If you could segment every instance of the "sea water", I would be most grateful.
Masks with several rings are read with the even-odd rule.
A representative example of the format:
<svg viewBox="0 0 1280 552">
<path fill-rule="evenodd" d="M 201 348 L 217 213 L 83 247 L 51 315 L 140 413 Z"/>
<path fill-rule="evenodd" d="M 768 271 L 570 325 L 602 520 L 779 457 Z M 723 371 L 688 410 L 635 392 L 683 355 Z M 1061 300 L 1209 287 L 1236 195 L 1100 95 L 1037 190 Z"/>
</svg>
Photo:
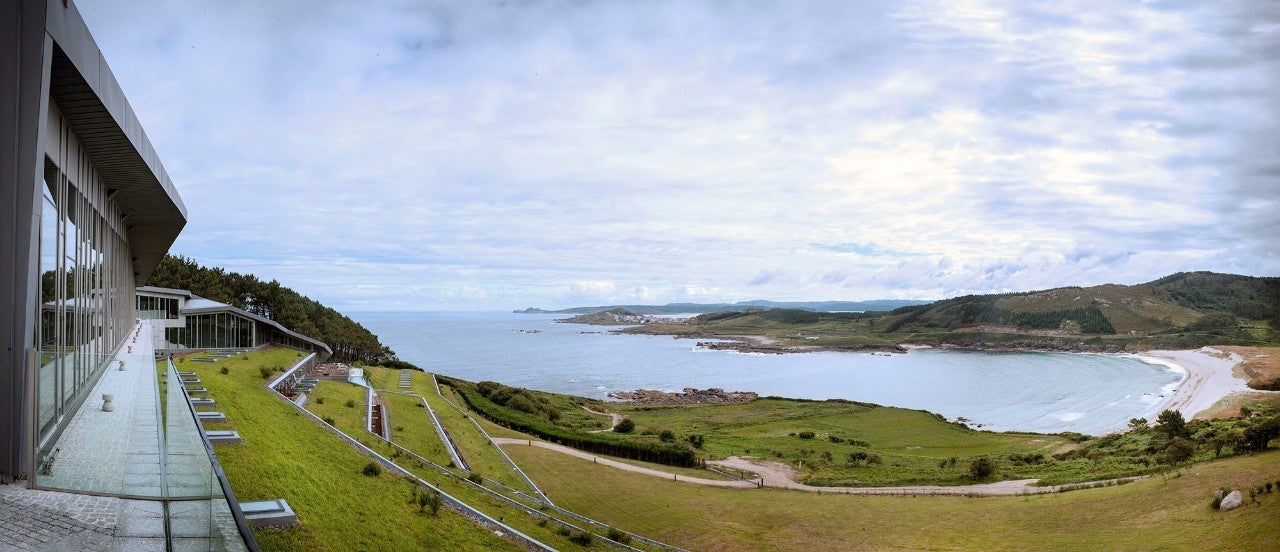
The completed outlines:
<svg viewBox="0 0 1280 552">
<path fill-rule="evenodd" d="M 608 392 L 647 389 L 678 391 L 688 387 L 751 391 L 767 396 L 819 399 L 835 398 L 926 410 L 985 429 L 1100 434 L 1124 428 L 1131 417 L 1153 418 L 1185 374 L 1179 366 L 1130 355 L 979 351 L 952 349 L 916 349 L 905 354 L 826 352 L 775 355 L 712 350 L 696 347 L 696 340 L 660 336 L 611 334 L 612 327 L 557 323 L 564 315 L 475 312 L 399 312 L 391 313 L 356 313 L 352 316 L 380 337 L 399 357 L 429 371 L 473 381 L 492 380 L 508 385 L 607 400 Z"/>
</svg>

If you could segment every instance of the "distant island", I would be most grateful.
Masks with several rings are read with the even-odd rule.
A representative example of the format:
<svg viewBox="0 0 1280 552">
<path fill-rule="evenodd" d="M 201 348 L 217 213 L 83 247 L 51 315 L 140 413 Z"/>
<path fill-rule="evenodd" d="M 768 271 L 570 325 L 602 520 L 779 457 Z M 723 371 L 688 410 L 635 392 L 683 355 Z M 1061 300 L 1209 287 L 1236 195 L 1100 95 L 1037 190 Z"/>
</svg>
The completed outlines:
<svg viewBox="0 0 1280 552">
<path fill-rule="evenodd" d="M 851 301 L 779 302 L 764 300 L 755 300 L 732 303 L 670 303 L 663 305 L 616 305 L 577 307 L 557 310 L 548 310 L 532 307 L 514 310 L 515 313 L 530 314 L 589 314 L 622 309 L 636 315 L 697 314 L 737 311 L 749 308 L 778 309 L 793 309 L 818 312 L 858 312 L 889 311 L 904 307 L 927 304 L 932 302 L 921 300 L 885 300 Z"/>
</svg>

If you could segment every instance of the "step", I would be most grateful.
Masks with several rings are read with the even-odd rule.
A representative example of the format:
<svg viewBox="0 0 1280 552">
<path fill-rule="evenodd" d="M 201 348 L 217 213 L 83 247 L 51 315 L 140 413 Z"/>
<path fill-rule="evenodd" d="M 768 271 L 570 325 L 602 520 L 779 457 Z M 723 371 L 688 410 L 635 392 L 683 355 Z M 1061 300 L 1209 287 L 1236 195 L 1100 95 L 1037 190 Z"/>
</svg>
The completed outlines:
<svg viewBox="0 0 1280 552">
<path fill-rule="evenodd" d="M 228 420 L 224 413 L 215 411 L 207 411 L 205 412 L 197 412 L 196 415 L 201 422 L 208 422 L 212 423 L 223 422 L 227 422 Z"/>
<path fill-rule="evenodd" d="M 237 431 L 230 430 L 214 430 L 205 432 L 212 444 L 239 444 L 243 443 L 243 440 Z"/>
<path fill-rule="evenodd" d="M 199 397 L 195 398 L 191 398 L 189 399 L 192 405 L 196 407 L 212 407 L 216 406 L 216 402 L 214 399 L 205 397 Z"/>
<path fill-rule="evenodd" d="M 278 528 L 287 528 L 297 524 L 298 520 L 296 515 L 284 499 L 240 503 L 240 508 L 247 522 L 257 529 Z"/>
</svg>

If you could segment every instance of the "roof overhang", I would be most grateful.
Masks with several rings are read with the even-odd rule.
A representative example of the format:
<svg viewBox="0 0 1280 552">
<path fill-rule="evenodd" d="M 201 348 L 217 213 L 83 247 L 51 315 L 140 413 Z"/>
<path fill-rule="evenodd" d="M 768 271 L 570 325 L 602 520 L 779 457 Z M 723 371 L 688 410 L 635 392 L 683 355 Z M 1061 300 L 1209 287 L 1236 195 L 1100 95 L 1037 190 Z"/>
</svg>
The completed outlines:
<svg viewBox="0 0 1280 552">
<path fill-rule="evenodd" d="M 73 3 L 48 2 L 46 29 L 54 44 L 50 84 L 50 94 L 92 161 L 107 188 L 114 191 L 111 198 L 124 216 L 127 236 L 133 253 L 133 267 L 137 283 L 145 283 L 187 222 L 186 209 L 129 103 Z"/>
</svg>

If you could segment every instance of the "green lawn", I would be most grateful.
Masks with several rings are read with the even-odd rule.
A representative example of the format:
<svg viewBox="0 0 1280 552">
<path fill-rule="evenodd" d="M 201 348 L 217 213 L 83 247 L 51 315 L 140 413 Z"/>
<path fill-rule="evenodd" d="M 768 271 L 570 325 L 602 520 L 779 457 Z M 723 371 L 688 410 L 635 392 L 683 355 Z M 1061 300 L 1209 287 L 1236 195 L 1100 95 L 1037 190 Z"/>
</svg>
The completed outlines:
<svg viewBox="0 0 1280 552">
<path fill-rule="evenodd" d="M 694 434 L 705 436 L 702 452 L 711 460 L 734 455 L 766 458 L 791 464 L 809 483 L 824 485 L 860 485 L 967 484 L 967 459 L 982 455 L 1002 457 L 1012 454 L 1037 453 L 1045 455 L 1070 443 L 1067 439 L 1054 435 L 980 432 L 961 427 L 922 411 L 846 402 L 763 399 L 732 405 L 696 405 L 676 407 L 614 407 L 636 422 L 636 439 L 655 439 L 662 430 L 671 430 L 681 443 Z M 882 463 L 853 462 L 849 455 L 859 453 L 879 455 Z M 939 463 L 953 457 L 964 460 L 944 468 Z M 1012 477 L 1020 467 L 1009 466 L 1003 473 Z"/>
<path fill-rule="evenodd" d="M 507 447 L 508 452 L 558 505 L 691 550 L 987 550 L 1270 550 L 1280 539 L 1280 491 L 1266 494 L 1230 513 L 1209 509 L 1213 491 L 1223 486 L 1246 489 L 1264 482 L 1280 480 L 1280 450 L 1186 467 L 1178 478 L 1155 477 L 1126 485 L 1038 496 L 986 498 L 942 497 L 889 497 L 826 495 L 776 489 L 724 490 L 660 480 L 607 467 L 534 447 Z"/>
<path fill-rule="evenodd" d="M 421 513 L 407 503 L 413 484 L 384 470 L 378 477 L 362 475 L 361 470 L 371 460 L 266 390 L 257 367 L 291 363 L 297 352 L 285 348 L 247 354 L 248 360 L 230 359 L 214 364 L 183 362 L 179 368 L 196 372 L 230 422 L 224 426 L 237 430 L 246 441 L 241 445 L 218 445 L 215 450 L 240 501 L 285 498 L 298 515 L 302 524 L 294 529 L 254 531 L 263 550 L 408 550 L 425 549 L 448 550 L 518 550 L 514 545 L 452 511 L 442 508 L 437 517 Z M 363 393 L 356 408 L 346 409 L 334 394 L 333 407 L 362 413 Z M 219 374 L 221 367 L 228 368 L 229 374 Z"/>
<path fill-rule="evenodd" d="M 420 399 L 416 396 L 404 395 L 384 391 L 380 395 L 388 413 L 392 431 L 392 441 L 439 465 L 448 465 L 452 460 L 433 426 L 426 408 L 421 405 Z"/>
</svg>

